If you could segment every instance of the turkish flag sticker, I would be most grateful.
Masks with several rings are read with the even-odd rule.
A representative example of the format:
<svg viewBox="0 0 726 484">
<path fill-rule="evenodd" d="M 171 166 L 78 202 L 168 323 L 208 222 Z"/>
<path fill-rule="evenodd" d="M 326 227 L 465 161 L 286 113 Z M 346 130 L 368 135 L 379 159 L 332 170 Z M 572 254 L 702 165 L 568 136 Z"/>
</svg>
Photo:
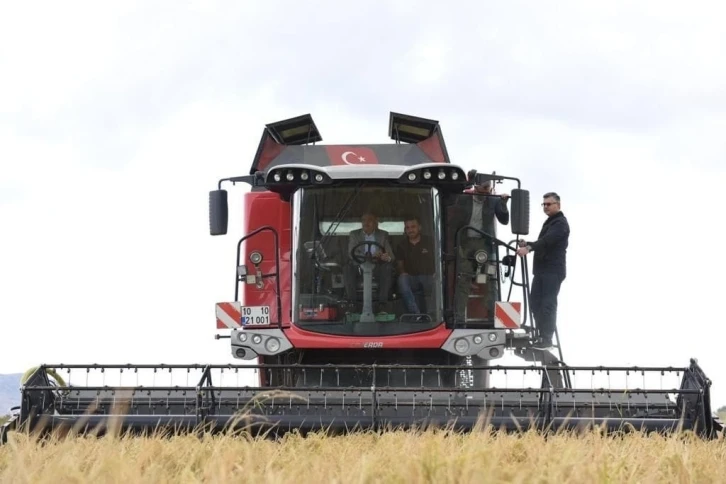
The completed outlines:
<svg viewBox="0 0 726 484">
<path fill-rule="evenodd" d="M 378 160 L 375 153 L 371 148 L 347 146 L 327 145 L 326 149 L 332 165 L 353 165 L 378 164 Z"/>
</svg>

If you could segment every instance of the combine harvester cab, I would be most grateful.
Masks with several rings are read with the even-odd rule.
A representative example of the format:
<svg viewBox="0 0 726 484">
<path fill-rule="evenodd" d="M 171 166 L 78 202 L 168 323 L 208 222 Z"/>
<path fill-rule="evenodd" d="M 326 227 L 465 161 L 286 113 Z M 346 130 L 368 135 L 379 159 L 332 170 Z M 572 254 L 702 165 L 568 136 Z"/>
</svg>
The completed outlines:
<svg viewBox="0 0 726 484">
<path fill-rule="evenodd" d="M 388 132 L 394 143 L 367 145 L 317 145 L 322 139 L 310 115 L 266 125 L 248 175 L 222 179 L 209 198 L 211 236 L 228 232 L 228 194 L 222 184 L 246 183 L 252 189 L 243 195 L 243 235 L 237 244 L 234 297 L 215 304 L 217 339 L 230 339 L 229 351 L 238 365 L 43 365 L 26 373 L 21 390 L 21 406 L 3 430 L 20 429 L 115 430 L 151 431 L 161 428 L 183 431 L 240 428 L 273 432 L 435 426 L 469 430 L 483 424 L 515 431 L 531 428 L 556 430 L 602 426 L 609 430 L 694 431 L 706 438 L 715 438 L 723 428 L 710 409 L 710 382 L 695 360 L 683 368 L 579 367 L 565 365 L 558 335 L 555 351 L 537 351 L 530 346 L 538 328 L 528 308 L 529 281 L 527 259 L 515 256 L 516 240 L 529 234 L 530 197 L 518 178 L 481 173 L 470 181 L 462 168 L 450 162 L 440 125 L 435 121 L 391 112 Z M 474 183 L 513 183 L 506 222 L 513 238 L 508 243 L 497 237 L 497 217 L 491 227 L 472 227 L 466 209 L 476 195 L 466 190 Z M 409 274 L 398 263 L 417 257 L 427 261 Z M 497 364 L 506 353 L 523 360 L 522 366 Z M 399 250 L 418 233 L 423 241 Z M 378 229 L 378 237 L 365 237 L 369 229 Z"/>
</svg>

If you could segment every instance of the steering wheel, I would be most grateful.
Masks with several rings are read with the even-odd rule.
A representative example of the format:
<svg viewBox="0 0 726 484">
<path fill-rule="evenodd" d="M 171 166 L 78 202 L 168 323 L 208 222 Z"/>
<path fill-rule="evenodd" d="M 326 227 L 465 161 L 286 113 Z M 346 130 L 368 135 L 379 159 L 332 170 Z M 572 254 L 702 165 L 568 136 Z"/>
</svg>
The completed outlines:
<svg viewBox="0 0 726 484">
<path fill-rule="evenodd" d="M 375 241 L 364 241 L 357 244 L 351 249 L 350 253 L 350 257 L 356 262 L 360 264 L 364 263 L 366 261 L 371 259 L 372 257 L 370 246 L 374 245 L 378 247 L 383 252 L 385 252 L 385 247 L 379 243 Z M 360 256 L 356 254 L 356 250 L 363 245 L 367 245 L 369 246 L 366 251 L 364 256 Z"/>
</svg>

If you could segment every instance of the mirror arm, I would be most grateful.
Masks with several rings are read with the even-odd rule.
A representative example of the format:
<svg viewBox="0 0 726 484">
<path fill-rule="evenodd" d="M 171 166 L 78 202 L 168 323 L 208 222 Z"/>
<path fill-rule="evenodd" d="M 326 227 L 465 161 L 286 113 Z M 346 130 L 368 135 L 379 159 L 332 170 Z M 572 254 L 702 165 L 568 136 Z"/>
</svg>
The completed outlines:
<svg viewBox="0 0 726 484">
<path fill-rule="evenodd" d="M 521 181 L 519 178 L 499 175 L 493 174 L 477 173 L 475 176 L 475 184 L 481 184 L 487 181 L 493 181 L 496 183 L 500 183 L 504 180 L 511 180 L 517 182 L 517 188 L 521 190 Z"/>
<path fill-rule="evenodd" d="M 221 190 L 222 188 L 222 183 L 226 181 L 228 182 L 232 182 L 233 185 L 237 183 L 246 183 L 253 187 L 260 186 L 264 186 L 264 172 L 258 170 L 255 174 L 240 176 L 233 177 L 223 178 L 218 181 L 218 189 Z"/>
</svg>

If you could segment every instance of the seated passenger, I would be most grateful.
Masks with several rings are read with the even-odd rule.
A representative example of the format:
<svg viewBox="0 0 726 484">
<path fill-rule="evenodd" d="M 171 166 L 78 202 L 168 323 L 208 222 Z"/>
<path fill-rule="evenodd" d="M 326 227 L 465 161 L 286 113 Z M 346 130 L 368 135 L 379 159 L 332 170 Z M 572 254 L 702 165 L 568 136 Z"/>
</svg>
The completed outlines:
<svg viewBox="0 0 726 484">
<path fill-rule="evenodd" d="M 416 290 L 421 290 L 425 298 L 430 296 L 432 292 L 435 271 L 434 244 L 432 238 L 421 234 L 421 227 L 420 222 L 416 216 L 408 216 L 405 220 L 405 231 L 407 238 L 398 245 L 395 253 L 398 266 L 398 288 L 408 312 L 415 314 L 422 314 L 414 294 Z"/>
<path fill-rule="evenodd" d="M 364 258 L 370 249 L 374 264 L 373 275 L 378 284 L 378 295 L 379 311 L 382 311 L 388 300 L 392 282 L 392 263 L 394 256 L 390 243 L 389 232 L 378 229 L 378 218 L 373 214 L 369 212 L 362 216 L 362 228 L 350 232 L 348 246 L 348 258 L 353 247 L 365 241 L 374 241 L 384 247 L 384 252 L 379 246 L 372 244 L 363 244 L 356 249 L 355 253 Z M 362 273 L 357 262 L 351 259 L 345 267 L 344 274 L 347 298 L 351 302 L 356 301 L 356 288 L 359 280 L 362 280 Z"/>
</svg>

